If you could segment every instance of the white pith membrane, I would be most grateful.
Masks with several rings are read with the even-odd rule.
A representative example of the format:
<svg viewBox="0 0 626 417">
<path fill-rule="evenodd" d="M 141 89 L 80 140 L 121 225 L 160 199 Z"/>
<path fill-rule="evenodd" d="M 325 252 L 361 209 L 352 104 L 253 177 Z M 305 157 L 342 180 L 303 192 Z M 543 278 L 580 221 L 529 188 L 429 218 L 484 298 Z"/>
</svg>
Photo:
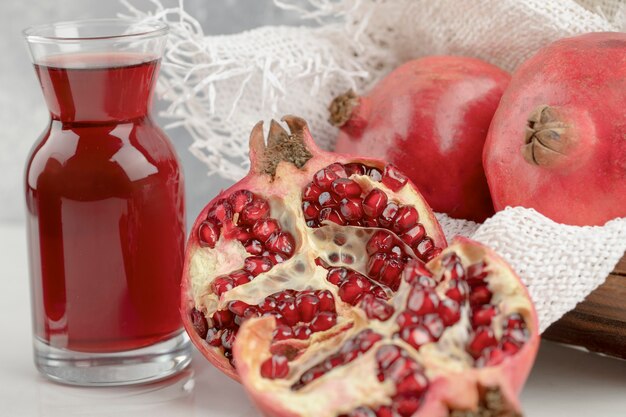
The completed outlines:
<svg viewBox="0 0 626 417">
<path fill-rule="evenodd" d="M 294 415 L 335 417 L 360 407 L 375 408 L 390 403 L 395 390 L 394 382 L 387 380 L 381 383 L 377 378 L 376 351 L 384 344 L 394 344 L 400 346 L 423 367 L 431 385 L 425 396 L 440 388 L 439 375 L 455 373 L 455 386 L 446 386 L 451 398 L 444 405 L 456 409 L 471 409 L 480 401 L 476 385 L 501 388 L 506 397 L 513 401 L 519 383 L 508 386 L 506 378 L 489 368 L 469 372 L 474 366 L 474 360 L 465 349 L 470 336 L 469 307 L 463 307 L 459 321 L 447 329 L 437 342 L 424 344 L 418 351 L 394 335 L 398 332 L 397 316 L 405 309 L 410 286 L 403 278 L 396 293 L 386 288 L 387 302 L 395 308 L 392 317 L 384 321 L 369 319 L 361 308 L 342 301 L 337 286 L 327 280 L 328 268 L 344 266 L 366 276 L 369 257 L 365 247 L 370 237 L 379 229 L 337 225 L 327 221 L 317 229 L 306 226 L 302 205 L 302 192 L 317 171 L 334 163 L 359 163 L 382 170 L 384 166 L 377 161 L 346 159 L 318 151 L 301 169 L 287 162 L 279 162 L 273 180 L 267 175 L 249 175 L 240 186 L 235 186 L 215 199 L 227 198 L 239 189 L 248 190 L 269 203 L 271 208 L 269 217 L 277 220 L 281 230 L 291 233 L 296 242 L 294 256 L 258 275 L 249 282 L 226 291 L 219 296 L 213 292 L 211 284 L 215 278 L 243 268 L 245 259 L 250 256 L 242 243 L 221 234 L 213 247 L 204 247 L 192 236 L 188 250 L 185 303 L 188 311 L 199 311 L 211 324 L 211 317 L 217 311 L 227 310 L 230 302 L 236 300 L 256 307 L 268 296 L 286 290 L 328 290 L 334 297 L 337 321 L 330 329 L 313 333 L 305 340 L 273 340 L 275 320 L 268 317 L 253 320 L 254 324 L 241 326 L 234 348 L 238 370 L 250 392 L 271 396 L 273 401 L 292 411 Z M 454 247 L 464 267 L 486 260 L 489 272 L 488 287 L 493 295 L 491 302 L 501 310 L 492 323 L 496 339 L 500 338 L 503 317 L 511 313 L 521 314 L 531 335 L 536 335 L 531 304 L 524 289 L 508 266 L 497 257 L 487 256 L 484 247 L 465 243 Z M 336 368 L 302 387 L 293 388 L 303 373 L 340 349 L 342 345 L 365 329 L 370 329 L 384 338 L 355 360 Z M 362 197 L 374 187 L 384 191 L 389 200 L 416 208 L 419 213 L 419 221 L 438 247 L 445 247 L 443 235 L 427 205 L 409 182 L 396 192 L 366 175 L 350 175 L 363 189 Z M 274 354 L 283 354 L 285 346 L 291 346 L 289 357 L 289 372 L 285 378 L 268 379 L 260 375 L 260 365 Z M 204 351 L 213 352 L 224 368 L 230 368 L 222 347 L 210 346 L 196 334 L 192 339 Z M 435 289 L 442 300 L 449 281 L 444 278 Z M 436 276 L 441 256 L 428 263 Z M 410 258 L 417 258 L 409 247 L 399 243 Z M 522 355 L 526 349 L 534 354 L 527 344 L 513 357 Z M 527 369 L 523 369 L 517 379 L 524 380 Z M 469 392 L 456 399 L 453 393 Z M 326 269 L 317 263 L 318 258 L 326 264 Z M 511 361 L 509 356 L 500 366 Z"/>
</svg>

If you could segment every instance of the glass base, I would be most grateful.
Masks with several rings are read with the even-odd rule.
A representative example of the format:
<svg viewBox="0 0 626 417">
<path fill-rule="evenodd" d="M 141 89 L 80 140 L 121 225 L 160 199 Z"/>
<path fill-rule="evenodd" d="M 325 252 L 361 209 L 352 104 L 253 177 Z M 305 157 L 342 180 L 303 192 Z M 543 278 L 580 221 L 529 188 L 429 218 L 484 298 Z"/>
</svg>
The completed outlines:
<svg viewBox="0 0 626 417">
<path fill-rule="evenodd" d="M 183 330 L 173 337 L 165 341 L 140 349 L 109 353 L 92 353 L 78 352 L 50 347 L 47 343 L 37 338 L 34 339 L 34 355 L 35 365 L 42 374 L 53 381 L 65 384 L 85 386 L 113 386 L 139 384 L 160 380 L 176 374 L 185 368 L 191 361 L 191 345 L 187 335 Z"/>
</svg>

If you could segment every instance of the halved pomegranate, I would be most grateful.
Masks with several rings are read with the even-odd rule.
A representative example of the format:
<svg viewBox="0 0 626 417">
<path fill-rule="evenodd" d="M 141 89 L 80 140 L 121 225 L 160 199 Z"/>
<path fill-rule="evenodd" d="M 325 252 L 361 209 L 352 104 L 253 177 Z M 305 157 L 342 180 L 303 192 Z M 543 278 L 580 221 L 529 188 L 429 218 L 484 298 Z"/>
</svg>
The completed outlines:
<svg viewBox="0 0 626 417">
<path fill-rule="evenodd" d="M 234 349 L 237 370 L 246 389 L 266 417 L 370 417 L 519 416 L 518 396 L 533 363 L 539 343 L 536 314 L 525 288 L 507 264 L 489 249 L 466 239 L 457 239 L 453 244 L 425 265 L 418 260 L 409 260 L 394 291 L 388 286 L 384 287 L 387 297 L 377 297 L 371 288 L 381 281 L 369 278 L 367 266 L 363 263 L 347 265 L 335 265 L 327 276 L 341 283 L 338 290 L 327 286 L 336 299 L 341 298 L 343 285 L 350 285 L 348 302 L 360 281 L 369 289 L 361 298 L 362 307 L 349 307 L 338 301 L 336 307 L 340 316 L 337 326 L 320 337 L 316 335 L 303 341 L 289 339 L 278 341 L 275 336 L 280 321 L 271 316 L 248 320 L 239 330 Z"/>
<path fill-rule="evenodd" d="M 273 121 L 266 146 L 261 123 L 254 126 L 250 141 L 251 170 L 247 176 L 211 201 L 200 214 L 193 227 L 187 246 L 182 291 L 181 311 L 185 326 L 193 342 L 213 364 L 232 377 L 238 379 L 232 364 L 246 357 L 232 358 L 239 328 L 246 320 L 263 316 L 271 318 L 271 327 L 264 336 L 279 351 L 284 346 L 284 354 L 257 364 L 265 374 L 280 379 L 293 374 L 289 369 L 293 354 L 310 345 L 326 346 L 325 340 L 333 341 L 364 327 L 369 319 L 376 323 L 393 323 L 400 308 L 395 294 L 404 287 L 401 277 L 403 273 L 436 257 L 446 245 L 443 234 L 430 209 L 412 183 L 394 167 L 377 160 L 337 155 L 319 150 L 315 145 L 304 120 L 294 117 L 285 117 L 290 133 Z M 453 320 L 458 311 L 442 304 L 441 309 L 451 308 L 446 320 Z M 439 323 L 429 321 L 428 326 L 435 328 Z M 257 354 L 266 355 L 262 349 Z"/>
</svg>

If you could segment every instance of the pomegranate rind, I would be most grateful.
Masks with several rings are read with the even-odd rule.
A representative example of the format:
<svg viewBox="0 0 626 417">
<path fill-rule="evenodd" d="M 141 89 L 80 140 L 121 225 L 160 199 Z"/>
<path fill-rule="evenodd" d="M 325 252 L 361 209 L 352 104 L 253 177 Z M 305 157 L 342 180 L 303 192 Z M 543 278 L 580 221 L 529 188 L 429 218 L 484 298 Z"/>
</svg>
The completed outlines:
<svg viewBox="0 0 626 417">
<path fill-rule="evenodd" d="M 271 173 L 267 172 L 267 161 L 273 158 L 269 155 L 263 134 L 263 125 L 260 121 L 253 128 L 250 139 L 250 149 L 251 165 L 250 172 L 241 180 L 211 200 L 200 213 L 195 221 L 186 245 L 185 256 L 181 286 L 181 306 L 180 311 L 184 326 L 192 342 L 209 362 L 230 377 L 238 381 L 241 380 L 228 360 L 224 356 L 221 348 L 209 346 L 196 332 L 190 320 L 190 312 L 194 308 L 207 312 L 200 300 L 205 296 L 211 280 L 216 276 L 208 277 L 201 290 L 194 287 L 194 281 L 201 272 L 196 271 L 209 252 L 219 249 L 219 242 L 215 249 L 202 246 L 197 231 L 215 202 L 230 195 L 237 190 L 248 190 L 265 198 L 273 198 L 278 200 L 299 198 L 301 191 L 317 171 L 333 163 L 360 163 L 383 170 L 386 165 L 383 161 L 367 158 L 339 155 L 319 149 L 311 136 L 305 121 L 294 116 L 286 116 L 283 120 L 287 122 L 291 130 L 291 135 L 297 135 L 312 157 L 300 168 L 289 162 L 279 161 Z M 377 184 L 378 187 L 414 206 L 418 209 L 421 222 L 437 247 L 442 248 L 447 246 L 444 234 L 432 211 L 414 185 L 409 181 L 397 194 L 388 189 L 382 184 Z M 272 130 L 281 129 L 273 122 L 269 131 L 272 139 Z M 223 262 L 235 262 L 237 257 L 231 257 Z"/>
<path fill-rule="evenodd" d="M 433 271 L 440 268 L 441 259 L 450 251 L 463 255 L 466 259 L 487 261 L 491 272 L 490 284 L 498 285 L 500 278 L 515 291 L 515 312 L 521 314 L 529 332 L 529 336 L 522 348 L 515 355 L 506 357 L 499 365 L 482 368 L 470 368 L 460 372 L 444 372 L 430 380 L 430 386 L 423 400 L 423 404 L 412 417 L 447 417 L 451 410 L 477 410 L 480 400 L 479 389 L 494 388 L 500 391 L 503 399 L 512 411 L 520 411 L 518 396 L 529 374 L 539 346 L 538 322 L 536 312 L 525 287 L 508 264 L 489 248 L 465 238 L 456 238 L 454 243 L 426 266 Z M 354 392 L 354 386 L 362 382 L 342 370 L 334 371 L 331 385 L 324 385 L 325 391 L 314 392 L 319 386 L 316 381 L 298 393 L 288 392 L 284 385 L 262 378 L 259 372 L 260 365 L 268 356 L 272 341 L 270 336 L 276 322 L 270 318 L 261 318 L 248 321 L 241 327 L 233 349 L 239 375 L 246 390 L 252 400 L 267 417 L 333 417 L 347 412 L 343 403 L 350 403 L 357 399 L 365 405 L 371 405 L 371 398 L 382 385 L 374 386 L 363 392 Z M 311 399 L 299 401 L 293 399 L 300 395 L 309 395 Z M 343 401 L 338 400 L 337 393 L 344 396 Z M 429 363 L 421 363 L 428 368 Z M 319 411 L 321 403 L 324 411 Z"/>
</svg>

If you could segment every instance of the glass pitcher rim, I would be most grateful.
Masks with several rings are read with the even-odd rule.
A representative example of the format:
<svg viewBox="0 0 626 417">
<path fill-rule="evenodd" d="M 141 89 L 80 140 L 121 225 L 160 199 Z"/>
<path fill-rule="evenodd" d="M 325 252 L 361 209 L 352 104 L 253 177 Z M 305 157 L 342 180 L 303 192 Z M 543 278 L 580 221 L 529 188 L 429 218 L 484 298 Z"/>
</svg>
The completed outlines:
<svg viewBox="0 0 626 417">
<path fill-rule="evenodd" d="M 150 39 L 166 35 L 169 31 L 169 26 L 164 22 L 156 20 L 138 20 L 115 18 L 97 18 L 93 19 L 87 19 L 64 21 L 30 26 L 21 32 L 26 41 L 30 43 L 69 43 L 94 41 L 137 40 Z M 92 36 L 88 35 L 62 36 L 54 34 L 55 29 L 89 27 L 94 28 L 98 26 L 105 27 L 116 27 L 120 28 L 120 33 Z M 124 33 L 124 29 L 132 31 Z"/>
</svg>

